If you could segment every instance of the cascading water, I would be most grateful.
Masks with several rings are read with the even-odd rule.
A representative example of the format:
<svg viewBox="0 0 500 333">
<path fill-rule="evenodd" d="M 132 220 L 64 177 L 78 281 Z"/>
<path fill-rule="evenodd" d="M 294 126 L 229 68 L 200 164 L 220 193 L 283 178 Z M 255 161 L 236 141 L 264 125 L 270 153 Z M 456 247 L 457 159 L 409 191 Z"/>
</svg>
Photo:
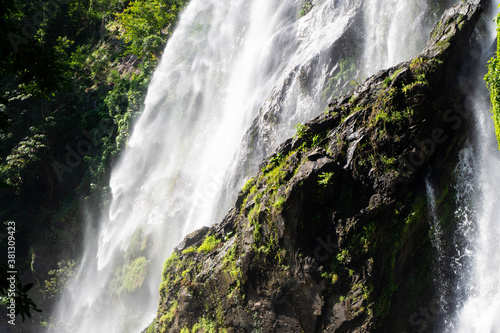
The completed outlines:
<svg viewBox="0 0 500 333">
<path fill-rule="evenodd" d="M 364 51 L 364 70 L 368 72 L 373 68 L 380 66 L 387 68 L 415 56 L 414 52 L 420 48 L 427 42 L 428 36 L 428 25 L 422 25 L 422 22 L 429 19 L 429 5 L 436 5 L 423 0 L 403 2 L 403 7 L 400 1 L 393 0 L 384 2 L 378 1 L 366 1 L 364 19 L 369 28 L 365 32 L 365 37 L 369 44 Z M 406 34 L 401 34 L 402 22 L 408 25 L 404 28 L 414 32 L 410 39 Z M 393 10 L 387 10 L 388 4 Z M 395 53 L 396 48 L 400 51 Z M 377 27 L 372 30 L 371 27 Z"/>
<path fill-rule="evenodd" d="M 331 1 L 314 1 L 309 13 L 301 11 L 304 1 L 252 0 L 192 0 L 181 16 L 179 25 L 167 45 L 163 57 L 150 85 L 143 114 L 136 123 L 126 149 L 112 174 L 110 183 L 112 198 L 94 229 L 90 222 L 85 241 L 85 250 L 74 278 L 60 300 L 54 315 L 56 324 L 65 332 L 138 332 L 154 318 L 157 306 L 162 263 L 186 234 L 202 226 L 218 222 L 233 202 L 246 177 L 253 173 L 263 157 L 294 132 L 293 126 L 322 112 L 330 96 L 345 89 L 350 80 L 367 76 L 382 68 L 405 60 L 421 51 L 433 21 L 427 1 L 363 1 L 359 0 Z M 415 26 L 425 37 L 415 39 Z M 416 41 L 411 45 L 398 43 L 409 40 Z"/>
<path fill-rule="evenodd" d="M 455 301 L 458 305 L 462 303 L 469 287 L 466 277 L 467 273 L 471 268 L 471 255 L 474 251 L 474 242 L 470 241 L 476 237 L 476 213 L 472 201 L 474 196 L 477 191 L 476 180 L 476 162 L 473 153 L 473 149 L 469 141 L 466 146 L 459 152 L 459 157 L 457 165 L 455 169 L 455 175 L 457 180 L 454 188 L 456 192 L 455 201 L 457 205 L 455 213 L 455 218 L 457 222 L 456 229 L 453 242 L 455 247 L 455 254 L 451 259 L 451 268 L 454 274 L 457 278 L 456 289 L 454 292 L 456 296 Z"/>
<path fill-rule="evenodd" d="M 430 214 L 430 224 L 433 230 L 431 232 L 432 234 L 431 239 L 434 247 L 437 252 L 437 256 L 438 256 L 437 260 L 441 262 L 442 245 L 441 247 L 442 236 L 442 232 L 441 227 L 439 223 L 439 217 L 437 216 L 437 212 L 435 195 L 435 191 L 432 182 L 430 173 L 425 179 L 426 189 L 428 200 L 428 206 Z"/>
<path fill-rule="evenodd" d="M 500 241 L 500 225 L 497 220 L 500 215 L 500 206 L 498 202 L 500 183 L 500 175 L 498 167 L 500 163 L 500 154 L 491 117 L 488 95 L 483 82 L 479 81 L 472 96 L 476 127 L 475 132 L 475 143 L 472 153 L 475 157 L 468 159 L 474 163 L 467 163 L 473 168 L 474 178 L 469 177 L 461 184 L 462 188 L 477 189 L 473 195 L 473 214 L 465 214 L 469 217 L 473 217 L 473 221 L 466 221 L 469 226 L 464 228 L 466 244 L 462 252 L 468 259 L 470 271 L 463 271 L 462 282 L 463 287 L 460 291 L 457 299 L 458 309 L 454 320 L 450 323 L 448 331 L 462 333 L 495 333 L 500 332 L 500 274 L 500 253 L 497 248 Z M 490 10 L 490 14 L 487 19 L 489 35 L 484 42 L 486 48 L 494 42 L 496 30 L 493 19 L 500 1 L 493 1 Z"/>
<path fill-rule="evenodd" d="M 448 306 L 448 294 L 449 282 L 445 275 L 447 262 L 444 253 L 442 244 L 443 242 L 443 232 L 441 227 L 437 210 L 435 191 L 432 181 L 432 169 L 425 179 L 426 192 L 427 196 L 429 214 L 430 236 L 432 245 L 434 249 L 434 258 L 433 267 L 434 283 L 438 291 L 438 298 L 435 298 L 437 307 L 439 307 L 437 313 L 441 313 L 445 312 Z"/>
</svg>

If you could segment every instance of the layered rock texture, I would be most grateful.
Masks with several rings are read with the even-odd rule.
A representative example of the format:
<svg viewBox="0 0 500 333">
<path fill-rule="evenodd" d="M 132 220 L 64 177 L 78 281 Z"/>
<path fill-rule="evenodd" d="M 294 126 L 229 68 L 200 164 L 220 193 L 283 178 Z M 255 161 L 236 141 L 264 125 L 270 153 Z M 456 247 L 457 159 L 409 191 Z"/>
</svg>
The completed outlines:
<svg viewBox="0 0 500 333">
<path fill-rule="evenodd" d="M 221 223 L 188 236 L 165 263 L 160 291 L 161 297 L 157 316 L 146 332 L 420 332 L 436 329 L 437 316 L 444 306 L 439 302 L 435 263 L 436 249 L 432 246 L 425 178 L 432 174 L 437 190 L 437 204 L 445 237 L 453 232 L 454 216 L 453 170 L 456 164 L 458 152 L 466 139 L 468 111 L 464 104 L 470 65 L 477 61 L 480 51 L 473 37 L 481 12 L 481 5 L 465 3 L 448 9 L 431 33 L 430 41 L 420 56 L 410 61 L 380 72 L 355 89 L 353 93 L 332 101 L 326 113 L 299 127 L 296 137 L 288 140 L 262 164 L 261 169 L 242 189 L 234 206 Z"/>
</svg>

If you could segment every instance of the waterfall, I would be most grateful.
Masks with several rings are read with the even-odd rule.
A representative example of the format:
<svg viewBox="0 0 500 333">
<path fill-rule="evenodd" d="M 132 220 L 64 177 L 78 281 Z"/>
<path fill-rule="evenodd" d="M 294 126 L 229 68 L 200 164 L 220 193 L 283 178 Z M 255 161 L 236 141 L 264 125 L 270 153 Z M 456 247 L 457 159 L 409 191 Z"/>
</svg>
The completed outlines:
<svg viewBox="0 0 500 333">
<path fill-rule="evenodd" d="M 465 276 L 471 268 L 471 257 L 474 252 L 474 242 L 470 241 L 476 237 L 476 212 L 474 208 L 473 201 L 474 196 L 477 192 L 476 179 L 476 172 L 475 174 L 476 165 L 473 148 L 468 142 L 467 144 L 459 153 L 459 157 L 457 165 L 455 169 L 456 183 L 454 186 L 456 192 L 455 199 L 456 204 L 455 219 L 457 222 L 454 236 L 455 254 L 452 258 L 451 264 L 451 268 L 454 274 L 458 278 L 458 282 L 456 286 L 457 303 L 464 302 L 460 299 L 467 293 L 465 289 L 469 288 Z"/>
<path fill-rule="evenodd" d="M 443 248 L 442 244 L 443 240 L 443 232 L 441 227 L 437 210 L 436 198 L 434 186 L 432 182 L 431 172 L 425 177 L 425 182 L 429 214 L 430 236 L 435 253 L 434 264 L 435 276 L 434 280 L 439 290 L 441 308 L 444 308 L 446 303 L 446 298 L 445 296 L 447 287 L 447 282 L 444 274 L 446 262 L 444 256 Z"/>
<path fill-rule="evenodd" d="M 428 201 L 428 206 L 430 214 L 429 220 L 430 218 L 431 234 L 431 240 L 434 247 L 437 253 L 437 260 L 441 263 L 442 255 L 442 248 L 441 244 L 442 238 L 442 232 L 441 227 L 439 223 L 439 218 L 437 212 L 435 193 L 434 187 L 431 178 L 431 174 L 428 174 L 425 179 L 426 190 Z"/>
<path fill-rule="evenodd" d="M 185 235 L 199 227 L 219 222 L 234 201 L 238 190 L 249 176 L 255 172 L 262 158 L 269 153 L 282 141 L 294 133 L 293 126 L 322 113 L 330 97 L 348 89 L 350 81 L 369 76 L 378 70 L 410 58 L 421 51 L 435 18 L 430 13 L 429 1 L 374 0 L 369 2 L 358 0 L 312 1 L 312 9 L 302 0 L 192 0 L 181 15 L 178 26 L 169 41 L 148 90 L 144 111 L 136 123 L 126 149 L 111 174 L 110 185 L 112 197 L 97 221 L 89 221 L 85 242 L 85 249 L 74 277 L 61 297 L 53 314 L 55 330 L 65 332 L 139 332 L 155 317 L 159 297 L 158 292 L 163 262 Z"/>
<path fill-rule="evenodd" d="M 380 66 L 387 68 L 400 62 L 408 60 L 415 55 L 415 51 L 427 42 L 428 36 L 428 25 L 422 23 L 426 20 L 432 19 L 432 23 L 439 17 L 429 17 L 429 6 L 437 4 L 423 0 L 411 1 L 402 1 L 390 0 L 385 2 L 379 1 L 366 1 L 365 21 L 370 28 L 366 30 L 365 35 L 368 42 L 367 47 L 365 47 L 364 56 L 365 60 L 363 64 L 366 71 Z M 414 32 L 411 37 L 401 32 L 402 24 L 407 26 L 403 28 Z M 393 50 L 399 50 L 397 53 Z"/>
<path fill-rule="evenodd" d="M 500 253 L 497 248 L 500 243 L 500 225 L 497 220 L 500 215 L 499 195 L 500 183 L 499 167 L 500 163 L 500 154 L 491 117 L 488 95 L 484 82 L 480 76 L 475 85 L 475 89 L 469 94 L 470 107 L 474 112 L 474 143 L 463 149 L 457 170 L 458 178 L 457 190 L 458 208 L 456 215 L 458 223 L 457 233 L 462 241 L 458 243 L 458 255 L 455 259 L 455 271 L 459 276 L 456 301 L 458 310 L 448 325 L 447 331 L 461 333 L 495 333 L 500 332 L 500 293 Z M 500 1 L 493 1 L 486 18 L 487 26 L 487 35 L 483 40 L 483 49 L 487 49 L 494 42 L 496 31 L 493 19 L 497 12 L 497 7 Z M 479 72 L 483 74 L 485 64 L 483 60 Z M 492 57 L 488 55 L 482 58 Z"/>
</svg>

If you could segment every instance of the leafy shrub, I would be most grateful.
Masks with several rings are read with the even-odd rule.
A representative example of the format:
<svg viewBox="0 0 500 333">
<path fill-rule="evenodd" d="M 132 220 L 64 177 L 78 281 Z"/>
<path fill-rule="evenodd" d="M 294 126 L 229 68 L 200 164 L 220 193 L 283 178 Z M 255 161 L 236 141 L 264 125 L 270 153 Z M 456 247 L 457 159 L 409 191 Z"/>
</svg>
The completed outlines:
<svg viewBox="0 0 500 333">
<path fill-rule="evenodd" d="M 497 139 L 499 143 L 499 150 L 500 148 L 500 66 L 499 53 L 498 46 L 500 46 L 500 41 L 497 37 L 497 51 L 495 56 L 491 58 L 488 62 L 488 71 L 485 76 L 485 80 L 490 93 L 491 106 L 492 106 L 493 119 L 495 123 L 495 128 Z M 500 22 L 500 14 L 496 18 L 497 26 L 497 36 L 500 37 L 500 29 L 498 26 Z"/>
<path fill-rule="evenodd" d="M 124 12 L 117 15 L 117 19 L 121 27 L 121 37 L 129 44 L 128 53 L 134 54 L 140 57 L 146 57 L 156 53 L 160 52 L 168 36 L 171 32 L 177 20 L 178 14 L 185 2 L 184 0 L 136 0 L 131 2 Z"/>
<path fill-rule="evenodd" d="M 58 263 L 58 269 L 52 270 L 47 273 L 51 276 L 50 280 L 45 280 L 45 290 L 49 298 L 54 298 L 61 293 L 64 288 L 67 284 L 74 273 L 75 269 L 76 262 L 72 260 L 62 261 Z"/>
<path fill-rule="evenodd" d="M 123 266 L 116 271 L 114 279 L 111 284 L 111 289 L 115 294 L 119 295 L 125 291 L 130 293 L 136 290 L 141 287 L 147 274 L 147 270 L 149 262 L 145 257 L 140 257 L 129 263 Z"/>
</svg>

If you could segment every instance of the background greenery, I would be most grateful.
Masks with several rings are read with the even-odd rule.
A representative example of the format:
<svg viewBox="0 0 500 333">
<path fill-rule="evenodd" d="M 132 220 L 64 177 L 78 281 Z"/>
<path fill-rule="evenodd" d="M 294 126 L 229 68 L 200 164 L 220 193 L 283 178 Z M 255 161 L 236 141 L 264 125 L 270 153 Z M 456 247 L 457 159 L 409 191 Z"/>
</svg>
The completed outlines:
<svg viewBox="0 0 500 333">
<path fill-rule="evenodd" d="M 186 0 L 56 0 L 32 2 L 25 0 L 0 0 L 0 76 L 0 222 L 16 221 L 17 268 L 24 283 L 35 282 L 29 294 L 44 312 L 31 318 L 30 325 L 43 325 L 46 321 L 53 301 L 72 273 L 81 250 L 86 218 L 80 207 L 91 207 L 95 213 L 106 203 L 110 168 L 126 144 L 131 123 L 140 112 L 149 80 L 156 66 L 166 41 L 171 34 Z M 2 225 L 0 247 L 2 253 L 6 253 L 6 225 Z"/>
<path fill-rule="evenodd" d="M 488 72 L 485 77 L 486 82 L 489 90 L 493 116 L 493 119 L 495 123 L 495 128 L 496 134 L 500 150 L 500 58 L 499 60 L 500 48 L 499 50 L 500 42 L 499 38 L 500 36 L 500 14 L 496 17 L 497 29 L 497 50 L 495 56 L 490 59 L 488 63 Z"/>
</svg>

